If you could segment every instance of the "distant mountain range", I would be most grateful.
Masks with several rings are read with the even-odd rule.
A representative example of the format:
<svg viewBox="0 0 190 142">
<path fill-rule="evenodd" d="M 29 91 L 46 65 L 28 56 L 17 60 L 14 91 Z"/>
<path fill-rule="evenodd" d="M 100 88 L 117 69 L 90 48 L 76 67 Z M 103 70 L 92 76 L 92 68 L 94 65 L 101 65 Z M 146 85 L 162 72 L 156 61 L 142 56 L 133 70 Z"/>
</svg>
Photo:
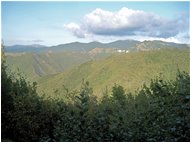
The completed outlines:
<svg viewBox="0 0 190 142">
<path fill-rule="evenodd" d="M 21 45 L 5 46 L 5 52 L 10 53 L 30 52 L 34 52 L 36 53 L 49 51 L 54 52 L 63 52 L 67 51 L 74 52 L 86 53 L 94 49 L 95 48 L 109 48 L 113 49 L 132 50 L 147 50 L 152 49 L 169 48 L 173 48 L 171 47 L 178 48 L 187 48 L 190 46 L 186 44 L 179 44 L 171 42 L 156 41 L 144 41 L 142 42 L 134 40 L 119 40 L 117 41 L 112 42 L 108 43 L 94 42 L 85 43 L 75 42 L 64 44 L 62 44 L 54 46 L 49 46 L 51 47 L 36 44 L 32 45 Z"/>
<path fill-rule="evenodd" d="M 19 72 L 26 77 L 28 81 L 34 81 L 38 82 L 38 90 L 42 95 L 44 91 L 49 96 L 54 93 L 55 90 L 59 90 L 60 94 L 64 94 L 63 84 L 70 90 L 80 89 L 82 79 L 88 80 L 93 86 L 95 94 L 101 94 L 100 92 L 107 87 L 110 91 L 109 85 L 113 87 L 114 83 L 120 84 L 130 91 L 135 90 L 145 83 L 149 83 L 148 81 L 161 73 L 165 74 L 164 78 L 173 79 L 176 75 L 177 69 L 183 70 L 189 72 L 190 74 L 189 65 L 190 46 L 186 44 L 181 44 L 158 41 L 143 41 L 143 42 L 132 40 L 121 40 L 109 43 L 104 43 L 96 42 L 84 43 L 76 42 L 54 46 L 49 47 L 40 45 L 18 45 L 5 47 L 6 57 L 6 64 L 11 71 L 15 73 Z"/>
<path fill-rule="evenodd" d="M 47 47 L 48 46 L 45 46 L 37 44 L 32 44 L 34 45 L 17 45 L 9 46 L 5 46 L 5 52 L 15 53 L 26 52 L 36 52 L 45 51 Z"/>
<path fill-rule="evenodd" d="M 38 82 L 39 82 L 38 91 L 43 93 L 44 91 L 47 96 L 55 97 L 55 90 L 58 90 L 58 97 L 63 96 L 64 92 L 63 85 L 71 91 L 76 89 L 76 90 L 80 89 L 83 79 L 90 82 L 91 86 L 93 86 L 93 90 L 94 94 L 98 97 L 102 97 L 102 92 L 106 89 L 111 92 L 111 87 L 115 83 L 124 86 L 127 91 L 133 91 L 141 87 L 144 83 L 149 84 L 151 79 L 157 76 L 161 75 L 166 80 L 176 79 L 175 78 L 178 69 L 190 73 L 189 63 L 190 57 L 190 52 L 188 49 L 178 48 L 169 49 L 151 50 L 146 52 L 142 51 L 138 52 L 131 52 L 127 54 L 113 54 L 106 58 L 99 60 L 91 60 L 79 65 L 64 71 L 64 72 L 53 75 L 40 78 Z"/>
</svg>

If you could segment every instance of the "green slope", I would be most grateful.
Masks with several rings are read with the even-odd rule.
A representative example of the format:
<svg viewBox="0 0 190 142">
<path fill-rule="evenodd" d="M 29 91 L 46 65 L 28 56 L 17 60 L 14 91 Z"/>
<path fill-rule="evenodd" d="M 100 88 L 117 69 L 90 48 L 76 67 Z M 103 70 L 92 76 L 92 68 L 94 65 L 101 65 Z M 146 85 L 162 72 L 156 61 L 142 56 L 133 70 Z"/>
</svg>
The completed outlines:
<svg viewBox="0 0 190 142">
<path fill-rule="evenodd" d="M 34 59 L 32 54 L 13 54 L 9 55 L 10 54 L 6 55 L 6 62 L 8 66 L 8 69 L 12 70 L 10 71 L 16 73 L 20 73 L 24 76 L 28 78 L 30 80 L 36 80 L 38 78 L 38 74 L 36 74 L 33 66 L 35 63 L 37 67 L 37 65 Z"/>
<path fill-rule="evenodd" d="M 133 52 L 126 54 L 115 54 L 105 59 L 97 61 L 90 61 L 83 64 L 70 70 L 68 70 L 63 73 L 43 78 L 39 81 L 39 85 L 38 91 L 41 93 L 45 93 L 49 96 L 54 97 L 56 91 L 58 95 L 64 95 L 64 89 L 63 85 L 65 86 L 70 90 L 80 88 L 82 80 L 88 80 L 93 88 L 95 93 L 99 98 L 101 93 L 107 86 L 108 90 L 115 84 L 117 83 L 125 87 L 127 91 L 133 91 L 143 85 L 143 83 L 147 83 L 153 78 L 161 74 L 165 79 L 174 79 L 178 67 L 180 70 L 184 70 L 190 73 L 190 51 L 183 49 L 162 49 L 158 50 Z"/>
<path fill-rule="evenodd" d="M 29 81 L 37 81 L 40 77 L 44 77 L 45 76 L 59 73 L 64 71 L 64 70 L 83 63 L 92 59 L 92 55 L 91 55 L 87 53 L 82 53 L 62 52 L 55 52 L 47 51 L 49 52 L 39 53 L 7 53 L 6 58 L 7 65 L 10 70 L 17 73 L 19 68 L 19 71 L 22 75 L 26 76 Z M 101 53 L 103 54 L 98 54 L 93 56 L 93 60 L 104 58 L 110 55 L 110 53 Z"/>
</svg>

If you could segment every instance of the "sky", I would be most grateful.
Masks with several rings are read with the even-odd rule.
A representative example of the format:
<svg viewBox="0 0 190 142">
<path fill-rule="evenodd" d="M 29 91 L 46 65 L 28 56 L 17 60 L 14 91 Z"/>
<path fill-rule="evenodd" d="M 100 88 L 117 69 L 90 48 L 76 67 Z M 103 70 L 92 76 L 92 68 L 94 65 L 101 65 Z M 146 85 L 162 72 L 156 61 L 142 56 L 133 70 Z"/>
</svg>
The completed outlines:
<svg viewBox="0 0 190 142">
<path fill-rule="evenodd" d="M 1 4 L 1 17 L 2 39 L 5 45 L 26 44 L 36 44 L 47 45 L 49 46 L 78 41 L 79 42 L 86 42 L 97 41 L 106 43 L 117 40 L 123 40 L 130 39 L 142 41 L 145 40 L 161 40 L 169 42 L 184 43 L 190 43 L 190 17 L 189 19 L 190 12 L 189 8 L 190 6 L 190 2 L 176 2 L 178 1 L 170 2 L 131 2 L 127 1 L 119 2 L 73 2 L 29 2 L 3 1 Z"/>
</svg>

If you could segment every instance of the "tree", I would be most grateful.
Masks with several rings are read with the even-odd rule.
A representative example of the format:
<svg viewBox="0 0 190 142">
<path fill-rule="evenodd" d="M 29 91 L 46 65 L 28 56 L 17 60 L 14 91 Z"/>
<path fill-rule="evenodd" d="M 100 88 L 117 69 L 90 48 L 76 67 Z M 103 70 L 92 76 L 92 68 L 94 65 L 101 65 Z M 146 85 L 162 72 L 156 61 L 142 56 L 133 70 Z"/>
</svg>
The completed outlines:
<svg viewBox="0 0 190 142">
<path fill-rule="evenodd" d="M 126 95 L 123 87 L 119 85 L 115 84 L 112 88 L 112 92 L 113 100 L 117 100 L 121 105 L 124 105 L 126 101 Z"/>
<path fill-rule="evenodd" d="M 3 42 L 2 40 L 1 47 L 1 64 L 5 62 L 5 58 L 4 47 Z"/>
</svg>

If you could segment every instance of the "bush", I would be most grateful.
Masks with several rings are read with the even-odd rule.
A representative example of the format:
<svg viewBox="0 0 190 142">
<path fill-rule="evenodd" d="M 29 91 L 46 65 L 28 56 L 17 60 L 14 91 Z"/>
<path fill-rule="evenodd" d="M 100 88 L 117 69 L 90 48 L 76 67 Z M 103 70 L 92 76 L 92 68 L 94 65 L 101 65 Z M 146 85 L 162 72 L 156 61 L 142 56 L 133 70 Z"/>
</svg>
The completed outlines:
<svg viewBox="0 0 190 142">
<path fill-rule="evenodd" d="M 160 78 L 155 79 L 151 81 L 150 86 L 145 86 L 136 94 L 126 93 L 123 87 L 119 85 L 114 85 L 110 95 L 106 92 L 103 98 L 98 102 L 95 96 L 93 96 L 93 91 L 88 82 L 83 83 L 80 91 L 70 92 L 67 89 L 67 95 L 71 94 L 70 98 L 65 100 L 46 100 L 42 97 L 39 97 L 36 91 L 36 83 L 30 84 L 22 77 L 15 79 L 14 77 L 7 74 L 5 66 L 3 62 L 1 75 L 2 81 L 2 139 L 10 139 L 16 142 L 35 141 L 47 142 L 51 141 L 70 142 L 88 142 L 97 141 L 101 142 L 106 141 L 119 141 L 124 142 L 128 141 L 132 142 L 141 141 L 147 141 L 151 142 L 158 141 L 177 141 L 186 142 L 190 141 L 190 75 L 184 72 L 178 72 L 176 80 L 172 81 L 165 81 Z"/>
</svg>

